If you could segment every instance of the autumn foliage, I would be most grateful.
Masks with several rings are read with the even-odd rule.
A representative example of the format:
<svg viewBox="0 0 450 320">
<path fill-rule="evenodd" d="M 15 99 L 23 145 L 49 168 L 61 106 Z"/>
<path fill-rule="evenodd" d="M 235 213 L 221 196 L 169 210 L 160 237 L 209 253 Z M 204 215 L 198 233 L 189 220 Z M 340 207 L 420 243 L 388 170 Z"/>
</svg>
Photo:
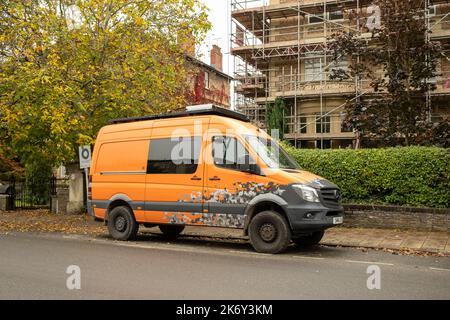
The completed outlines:
<svg viewBox="0 0 450 320">
<path fill-rule="evenodd" d="M 138 1 L 130 0 L 79 0 L 75 1 L 35 0 L 0 0 L 0 135 L 2 143 L 13 150 L 23 162 L 44 161 L 53 165 L 73 161 L 76 157 L 77 146 L 93 143 L 98 129 L 112 118 L 145 115 L 171 110 L 184 103 L 186 84 L 186 74 L 182 43 L 192 39 L 201 41 L 209 26 L 205 9 L 197 0 Z"/>
</svg>

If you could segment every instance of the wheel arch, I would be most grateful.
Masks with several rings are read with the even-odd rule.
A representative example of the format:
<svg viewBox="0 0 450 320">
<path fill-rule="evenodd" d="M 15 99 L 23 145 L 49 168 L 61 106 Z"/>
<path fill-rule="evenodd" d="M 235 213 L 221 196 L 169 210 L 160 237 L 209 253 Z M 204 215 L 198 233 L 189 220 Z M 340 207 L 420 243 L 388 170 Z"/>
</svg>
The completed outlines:
<svg viewBox="0 0 450 320">
<path fill-rule="evenodd" d="M 248 235 L 248 229 L 250 222 L 254 216 L 261 212 L 270 210 L 277 212 L 283 216 L 286 220 L 292 229 L 285 207 L 287 206 L 287 202 L 279 196 L 274 194 L 263 194 L 258 196 L 251 200 L 247 207 L 245 212 L 244 235 Z"/>
<path fill-rule="evenodd" d="M 107 224 L 110 212 L 115 208 L 120 206 L 124 206 L 129 208 L 132 215 L 135 220 L 134 212 L 131 204 L 131 200 L 128 196 L 120 194 L 121 195 L 116 195 L 110 199 L 106 212 L 104 222 L 105 220 L 105 224 Z"/>
</svg>

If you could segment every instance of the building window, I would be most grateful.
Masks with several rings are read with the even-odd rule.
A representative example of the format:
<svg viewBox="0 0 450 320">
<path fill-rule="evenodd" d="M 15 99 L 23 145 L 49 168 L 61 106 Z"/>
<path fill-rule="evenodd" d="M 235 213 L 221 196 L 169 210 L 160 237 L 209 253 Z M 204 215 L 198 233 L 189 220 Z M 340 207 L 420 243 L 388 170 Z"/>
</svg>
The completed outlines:
<svg viewBox="0 0 450 320">
<path fill-rule="evenodd" d="M 344 20 L 344 16 L 342 11 L 340 10 L 332 12 L 329 13 L 329 20 L 335 21 L 338 20 L 342 20 L 340 21 Z"/>
<path fill-rule="evenodd" d="M 311 59 L 306 59 L 305 62 L 305 81 L 320 81 L 323 77 L 323 67 L 324 67 L 320 58 L 313 58 Z"/>
<path fill-rule="evenodd" d="M 316 117 L 316 133 L 330 133 L 331 129 L 331 120 L 330 116 L 326 116 L 320 117 L 322 116 L 318 115 Z"/>
<path fill-rule="evenodd" d="M 353 132 L 353 128 L 352 125 L 346 122 L 346 114 L 343 112 L 340 113 L 341 133 L 342 132 L 344 133 L 349 132 Z"/>
<path fill-rule="evenodd" d="M 305 149 L 309 149 L 314 148 L 314 142 L 311 143 L 310 141 L 298 140 L 300 141 L 297 141 L 296 147 L 298 148 Z"/>
<path fill-rule="evenodd" d="M 308 19 L 308 23 L 310 24 L 314 24 L 323 23 L 325 19 L 326 20 L 335 21 L 340 21 L 344 20 L 344 18 L 343 11 L 339 10 L 338 11 L 334 11 L 332 12 L 326 13 L 325 18 L 323 13 L 319 13 L 314 15 L 309 15 Z"/>
<path fill-rule="evenodd" d="M 436 10 L 437 12 L 436 7 L 438 6 L 434 5 L 431 5 L 428 9 L 427 11 L 428 17 L 432 17 L 436 16 Z"/>
<path fill-rule="evenodd" d="M 318 13 L 320 14 L 310 15 L 309 16 L 309 24 L 323 23 L 324 21 L 324 17 L 323 13 Z"/>
<path fill-rule="evenodd" d="M 205 88 L 208 89 L 210 88 L 210 76 L 208 72 L 204 72 L 205 84 Z"/>
<path fill-rule="evenodd" d="M 330 149 L 331 147 L 331 140 L 317 140 L 316 143 L 316 148 L 321 149 Z"/>
<path fill-rule="evenodd" d="M 434 123 L 438 123 L 444 120 L 444 117 L 440 114 L 432 113 L 431 116 L 431 121 Z"/>
<path fill-rule="evenodd" d="M 298 127 L 297 131 L 302 134 L 306 134 L 307 132 L 307 117 L 305 116 L 300 116 L 298 119 Z"/>
<path fill-rule="evenodd" d="M 341 58 L 337 60 L 330 63 L 329 65 L 328 74 L 330 79 L 332 75 L 339 74 L 340 70 L 342 73 L 342 71 L 347 72 L 348 70 L 348 62 L 346 58 Z"/>
<path fill-rule="evenodd" d="M 201 146 L 201 138 L 197 137 L 193 138 L 189 137 L 181 137 L 178 139 L 171 139 L 171 138 L 151 140 L 148 159 L 147 174 L 191 174 L 195 173 L 197 169 Z"/>
</svg>

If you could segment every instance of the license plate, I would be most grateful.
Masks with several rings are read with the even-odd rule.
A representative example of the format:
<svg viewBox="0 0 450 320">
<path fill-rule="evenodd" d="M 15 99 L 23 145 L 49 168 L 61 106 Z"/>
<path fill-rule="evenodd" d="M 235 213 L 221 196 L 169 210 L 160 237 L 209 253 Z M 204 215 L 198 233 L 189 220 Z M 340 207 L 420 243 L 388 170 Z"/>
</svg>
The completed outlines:
<svg viewBox="0 0 450 320">
<path fill-rule="evenodd" d="M 333 224 L 342 224 L 343 222 L 343 217 L 334 217 L 333 220 Z"/>
</svg>

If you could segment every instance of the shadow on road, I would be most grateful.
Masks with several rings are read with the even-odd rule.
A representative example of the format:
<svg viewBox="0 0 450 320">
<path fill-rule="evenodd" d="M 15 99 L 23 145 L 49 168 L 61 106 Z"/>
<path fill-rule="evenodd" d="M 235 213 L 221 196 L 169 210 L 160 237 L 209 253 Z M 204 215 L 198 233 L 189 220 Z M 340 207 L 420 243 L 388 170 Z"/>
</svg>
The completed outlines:
<svg viewBox="0 0 450 320">
<path fill-rule="evenodd" d="M 178 238 L 172 239 L 166 237 L 160 233 L 148 231 L 140 232 L 134 243 L 144 244 L 176 244 L 182 246 L 198 247 L 200 249 L 204 248 L 229 250 L 234 251 L 240 251 L 243 253 L 256 253 L 247 239 L 241 238 L 227 238 L 214 236 L 198 235 L 191 235 L 181 234 Z M 342 249 L 340 248 L 320 245 L 312 247 L 302 247 L 292 244 L 280 255 L 294 255 L 316 257 L 337 257 L 342 256 Z M 102 235 L 98 237 L 105 240 L 112 238 L 108 235 Z"/>
</svg>

